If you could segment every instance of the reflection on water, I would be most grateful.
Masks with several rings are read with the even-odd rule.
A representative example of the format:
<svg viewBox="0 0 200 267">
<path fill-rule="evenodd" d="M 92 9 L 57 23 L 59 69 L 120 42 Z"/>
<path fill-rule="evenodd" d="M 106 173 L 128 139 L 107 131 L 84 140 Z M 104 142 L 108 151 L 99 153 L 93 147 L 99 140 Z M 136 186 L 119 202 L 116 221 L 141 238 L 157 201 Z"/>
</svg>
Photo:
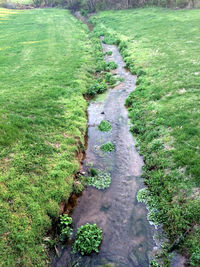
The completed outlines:
<svg viewBox="0 0 200 267">
<path fill-rule="evenodd" d="M 134 146 L 134 139 L 129 131 L 128 120 L 128 112 L 124 106 L 125 100 L 130 93 L 135 87 L 136 76 L 131 75 L 124 67 L 125 65 L 118 51 L 116 46 L 102 44 L 104 52 L 109 51 L 113 52 L 112 56 L 106 56 L 105 60 L 114 61 L 119 65 L 115 73 L 124 79 L 124 82 L 109 91 L 105 98 L 91 102 L 88 111 L 89 118 L 88 139 L 88 146 L 86 158 L 82 167 L 86 170 L 92 166 L 97 169 L 105 170 L 111 174 L 112 182 L 110 188 L 101 191 L 91 187 L 87 188 L 79 199 L 72 215 L 75 231 L 79 226 L 88 222 L 95 223 L 103 229 L 103 240 L 99 254 L 94 253 L 90 256 L 80 257 L 77 266 L 101 266 L 105 264 L 111 264 L 108 266 L 125 267 L 131 266 L 140 267 L 149 266 L 149 261 L 155 245 L 153 239 L 153 228 L 148 222 L 146 218 L 147 212 L 145 206 L 137 201 L 136 196 L 137 192 L 143 185 L 141 177 L 141 170 L 143 163 L 142 159 L 138 154 Z M 70 266 L 70 262 L 78 260 L 77 256 L 70 256 L 70 247 L 61 250 L 61 257 L 54 260 L 53 266 Z M 113 130 L 108 133 L 100 132 L 97 126 L 102 120 L 106 120 L 110 122 Z M 108 153 L 104 153 L 100 150 L 100 146 L 108 141 L 112 141 L 116 147 L 115 151 Z"/>
</svg>

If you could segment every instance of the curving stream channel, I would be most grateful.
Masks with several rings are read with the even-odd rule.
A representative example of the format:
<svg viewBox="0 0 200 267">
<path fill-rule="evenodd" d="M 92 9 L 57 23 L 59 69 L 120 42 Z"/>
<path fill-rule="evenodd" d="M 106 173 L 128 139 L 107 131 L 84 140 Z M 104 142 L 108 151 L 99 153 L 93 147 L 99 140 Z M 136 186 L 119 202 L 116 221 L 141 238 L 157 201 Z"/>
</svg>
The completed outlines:
<svg viewBox="0 0 200 267">
<path fill-rule="evenodd" d="M 153 252 L 155 245 L 153 238 L 154 227 L 150 225 L 146 218 L 147 212 L 145 205 L 137 202 L 136 195 L 139 189 L 144 187 L 141 175 L 143 161 L 134 147 L 134 141 L 129 129 L 128 113 L 124 105 L 126 99 L 130 93 L 135 88 L 136 76 L 132 75 L 125 68 L 125 64 L 116 46 L 102 43 L 103 52 L 112 51 L 112 56 L 105 56 L 105 61 L 114 61 L 118 64 L 118 68 L 112 73 L 118 75 L 125 80 L 112 89 L 109 90 L 105 96 L 95 100 L 90 103 L 88 111 L 89 122 L 88 133 L 88 146 L 85 160 L 82 169 L 86 170 L 91 167 L 109 172 L 111 175 L 112 181 L 110 187 L 104 190 L 99 190 L 92 187 L 87 187 L 79 199 L 77 205 L 74 209 L 72 214 L 74 230 L 78 227 L 88 222 L 95 223 L 103 229 L 103 240 L 99 254 L 94 253 L 90 256 L 70 256 L 71 246 L 61 249 L 61 256 L 53 261 L 53 266 L 57 267 L 64 266 L 102 266 L 105 264 L 110 264 L 109 266 L 123 267 L 127 266 L 142 267 L 149 266 L 149 260 Z M 98 125 L 103 120 L 108 120 L 112 126 L 112 130 L 107 133 L 98 131 Z M 107 153 L 101 151 L 100 146 L 109 141 L 113 142 L 116 148 L 114 151 Z M 73 265 L 76 261 L 77 265 Z"/>
</svg>

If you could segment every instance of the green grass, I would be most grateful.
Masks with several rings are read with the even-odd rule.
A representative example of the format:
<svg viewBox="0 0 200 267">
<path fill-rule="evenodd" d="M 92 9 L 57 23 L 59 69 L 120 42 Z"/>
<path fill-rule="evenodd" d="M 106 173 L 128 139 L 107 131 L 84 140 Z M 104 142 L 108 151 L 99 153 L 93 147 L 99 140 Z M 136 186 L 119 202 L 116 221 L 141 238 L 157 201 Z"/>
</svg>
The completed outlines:
<svg viewBox="0 0 200 267">
<path fill-rule="evenodd" d="M 143 176 L 148 187 L 148 194 L 146 201 L 151 211 L 151 219 L 162 224 L 164 229 L 168 236 L 171 244 L 180 239 L 177 246 L 181 252 L 189 257 L 192 266 L 200 266 L 200 227 L 200 214 L 199 210 L 200 202 L 200 149 L 199 145 L 200 129 L 200 52 L 200 27 L 200 10 L 171 10 L 155 8 L 142 9 L 102 12 L 93 20 L 96 24 L 95 31 L 101 35 L 103 31 L 109 43 L 119 43 L 119 49 L 128 67 L 132 73 L 138 74 L 137 87 L 127 100 L 126 104 L 129 108 L 129 114 L 133 125 L 131 130 L 137 137 L 140 153 L 144 155 L 145 164 Z"/>
<path fill-rule="evenodd" d="M 51 219 L 59 216 L 59 203 L 67 199 L 72 191 L 74 174 L 80 167 L 76 157 L 80 150 L 84 149 L 84 140 L 87 119 L 86 114 L 87 104 L 82 95 L 86 93 L 87 88 L 92 79 L 91 75 L 94 65 L 92 47 L 88 37 L 87 27 L 79 22 L 65 10 L 53 9 L 39 9 L 35 10 L 18 12 L 7 16 L 7 20 L 0 21 L 0 148 L 0 266 L 45 266 L 47 261 L 43 239 L 45 232 L 51 227 Z M 0 9 L 1 14 L 6 10 Z"/>
</svg>

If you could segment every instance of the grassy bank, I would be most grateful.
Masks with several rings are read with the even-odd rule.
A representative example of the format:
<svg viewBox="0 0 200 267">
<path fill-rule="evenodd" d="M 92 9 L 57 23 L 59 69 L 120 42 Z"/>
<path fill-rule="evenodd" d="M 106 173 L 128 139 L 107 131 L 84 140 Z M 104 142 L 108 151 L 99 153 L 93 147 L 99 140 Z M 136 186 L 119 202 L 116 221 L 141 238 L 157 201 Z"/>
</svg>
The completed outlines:
<svg viewBox="0 0 200 267">
<path fill-rule="evenodd" d="M 144 155 L 145 164 L 143 176 L 148 189 L 140 193 L 140 198 L 144 198 L 150 210 L 148 218 L 158 224 L 163 223 L 163 228 L 169 239 L 166 251 L 177 249 L 189 257 L 191 266 L 200 266 L 200 213 L 199 209 L 200 203 L 200 150 L 199 146 L 200 126 L 200 99 L 199 95 L 200 83 L 200 37 L 199 33 L 200 27 L 200 10 L 167 10 L 155 8 L 130 10 L 101 12 L 97 17 L 91 20 L 96 24 L 95 33 L 106 35 L 105 42 L 119 44 L 119 48 L 129 69 L 134 74 L 138 74 L 137 88 L 127 99 L 126 104 L 129 108 L 129 113 L 132 124 L 131 130 L 137 138 L 140 153 Z"/>
<path fill-rule="evenodd" d="M 63 200 L 67 199 L 73 188 L 73 175 L 79 168 L 77 155 L 84 147 L 84 140 L 87 119 L 86 114 L 87 104 L 82 95 L 86 90 L 92 79 L 90 72 L 94 64 L 91 44 L 88 38 L 87 27 L 79 22 L 65 10 L 51 9 L 24 11 L 10 11 L 0 8 L 0 237 L 0 266 L 43 266 L 47 263 L 44 242 L 44 234 L 51 225 L 51 219 L 58 216 L 59 210 L 58 204 Z"/>
</svg>

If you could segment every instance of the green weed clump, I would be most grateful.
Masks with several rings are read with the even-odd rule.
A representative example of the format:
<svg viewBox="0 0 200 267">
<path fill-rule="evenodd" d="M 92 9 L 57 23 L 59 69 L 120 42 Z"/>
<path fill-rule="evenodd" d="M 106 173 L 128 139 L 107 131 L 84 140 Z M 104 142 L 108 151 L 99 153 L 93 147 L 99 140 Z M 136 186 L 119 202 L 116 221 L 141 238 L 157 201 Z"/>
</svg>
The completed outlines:
<svg viewBox="0 0 200 267">
<path fill-rule="evenodd" d="M 100 83 L 96 82 L 96 83 L 90 86 L 87 91 L 87 95 L 90 96 L 95 96 L 96 94 L 100 94 L 105 92 L 107 90 L 107 86 L 106 83 L 102 82 Z"/>
<path fill-rule="evenodd" d="M 112 55 L 112 51 L 107 51 L 106 50 L 105 55 L 111 56 Z"/>
<path fill-rule="evenodd" d="M 102 145 L 100 146 L 102 147 L 100 147 L 102 151 L 107 152 L 113 152 L 111 151 L 115 150 L 115 145 L 113 143 L 109 142 L 106 143 Z"/>
<path fill-rule="evenodd" d="M 148 218 L 156 224 L 162 224 L 170 244 L 176 244 L 177 249 L 190 258 L 190 265 L 195 266 L 200 266 L 199 251 L 199 231 L 200 213 L 197 207 L 200 205 L 200 164 L 199 141 L 197 137 L 200 136 L 199 119 L 200 101 L 199 97 L 200 83 L 200 76 L 198 64 L 200 57 L 198 52 L 200 48 L 198 26 L 200 22 L 200 10 L 165 10 L 158 8 L 145 8 L 134 10 L 101 12 L 95 19 L 96 27 L 100 26 L 104 36 L 110 32 L 119 39 L 119 49 L 129 70 L 138 76 L 136 88 L 125 101 L 129 111 L 129 116 L 132 124 L 131 131 L 137 138 L 137 147 L 144 158 L 145 164 L 142 175 L 147 186 L 144 196 L 144 200 L 149 210 Z"/>
<path fill-rule="evenodd" d="M 114 77 L 115 76 L 110 73 L 106 73 L 105 80 L 108 84 L 113 85 L 117 82 L 116 78 Z"/>
<path fill-rule="evenodd" d="M 111 125 L 108 121 L 104 120 L 103 119 L 99 125 L 98 124 L 98 129 L 103 132 L 108 132 L 112 130 L 112 126 Z"/>
<path fill-rule="evenodd" d="M 118 65 L 114 62 L 113 61 L 109 61 L 108 63 L 107 61 L 106 68 L 108 70 L 112 70 L 117 69 Z"/>
<path fill-rule="evenodd" d="M 86 180 L 86 181 L 88 185 L 96 187 L 98 189 L 105 189 L 109 187 L 111 183 L 111 178 L 110 174 L 99 170 L 97 171 L 95 172 L 97 173 L 92 172 L 93 169 L 91 169 L 90 174 L 91 172 L 91 176 L 87 177 Z"/>
<path fill-rule="evenodd" d="M 102 241 L 103 236 L 102 235 L 102 230 L 95 224 L 90 224 L 88 223 L 79 227 L 76 234 L 76 238 L 74 243 L 73 250 L 75 252 L 79 252 L 83 255 L 88 255 L 92 253 L 93 252 L 99 252 L 99 247 Z"/>
<path fill-rule="evenodd" d="M 61 227 L 60 239 L 63 243 L 64 242 L 72 235 L 72 218 L 67 215 L 69 214 L 65 214 L 60 216 L 60 229 Z"/>
</svg>

